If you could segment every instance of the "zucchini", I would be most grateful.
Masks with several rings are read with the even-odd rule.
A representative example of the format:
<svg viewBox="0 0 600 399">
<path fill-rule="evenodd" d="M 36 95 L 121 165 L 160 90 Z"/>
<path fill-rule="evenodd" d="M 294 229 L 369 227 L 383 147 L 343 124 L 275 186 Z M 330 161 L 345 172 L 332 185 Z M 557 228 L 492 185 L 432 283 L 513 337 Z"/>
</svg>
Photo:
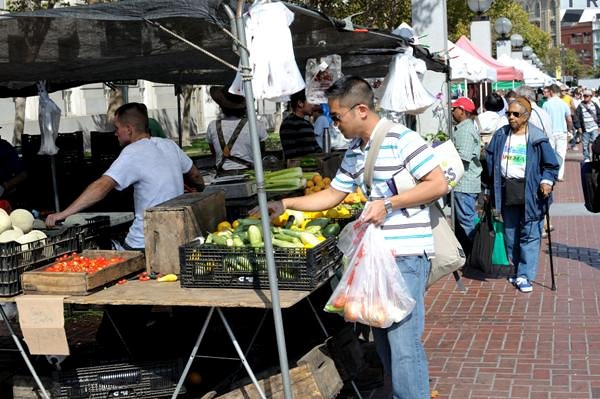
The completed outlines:
<svg viewBox="0 0 600 399">
<path fill-rule="evenodd" d="M 240 218 L 242 219 L 238 219 L 240 226 L 245 226 L 247 227 L 253 225 L 260 225 L 261 223 L 261 219 L 257 218 L 258 219 L 250 218 Z"/>
<path fill-rule="evenodd" d="M 328 225 L 327 225 L 323 231 L 322 229 L 322 232 L 323 236 L 327 237 L 336 236 L 340 233 L 341 228 L 339 224 L 337 223 L 332 223 Z"/>
<path fill-rule="evenodd" d="M 286 241 L 292 243 L 301 244 L 301 240 L 299 238 L 290 236 L 282 233 L 275 233 L 273 237 L 279 240 Z"/>
<path fill-rule="evenodd" d="M 323 229 L 330 223 L 331 219 L 326 217 L 322 217 L 311 220 L 307 223 L 305 227 L 315 226 L 319 226 L 322 230 Z"/>
<path fill-rule="evenodd" d="M 291 242 L 278 239 L 274 237 L 273 239 L 272 237 L 272 242 L 273 246 L 279 247 L 282 248 L 303 248 L 303 245 L 301 244 Z"/>
<path fill-rule="evenodd" d="M 250 225 L 248 229 L 248 235 L 249 241 L 251 246 L 255 246 L 262 242 L 263 241 L 261 232 L 258 226 L 254 225 Z"/>
</svg>

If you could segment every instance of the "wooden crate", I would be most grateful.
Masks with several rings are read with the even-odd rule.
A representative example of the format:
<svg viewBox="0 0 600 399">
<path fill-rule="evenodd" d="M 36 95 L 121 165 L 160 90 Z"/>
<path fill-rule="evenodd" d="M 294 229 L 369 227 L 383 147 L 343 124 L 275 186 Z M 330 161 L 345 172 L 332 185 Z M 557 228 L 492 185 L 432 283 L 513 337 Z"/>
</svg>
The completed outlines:
<svg viewBox="0 0 600 399">
<path fill-rule="evenodd" d="M 332 359 L 327 355 L 326 346 L 323 344 L 314 348 L 297 362 L 297 367 L 290 369 L 290 379 L 293 398 L 312 399 L 332 399 L 336 397 L 342 389 L 343 383 Z M 278 399 L 284 398 L 281 374 L 278 374 L 259 380 L 259 384 L 262 388 L 267 398 Z M 256 387 L 251 383 L 218 397 L 220 399 L 249 399 L 260 398 Z"/>
<path fill-rule="evenodd" d="M 216 230 L 217 224 L 226 219 L 225 206 L 225 199 L 222 191 L 210 193 L 191 193 L 185 194 L 146 210 L 144 217 L 144 225 L 146 260 L 146 268 L 148 272 L 152 271 L 164 274 L 170 273 L 179 274 L 180 268 L 179 247 L 189 242 L 200 235 Z"/>
<path fill-rule="evenodd" d="M 110 266 L 92 274 L 68 272 L 50 272 L 44 271 L 49 265 L 27 272 L 22 275 L 22 283 L 23 289 L 26 294 L 44 294 L 87 295 L 99 288 L 107 284 L 118 280 L 123 277 L 144 269 L 145 263 L 143 254 L 138 251 L 89 250 L 84 250 L 80 255 L 85 257 L 92 258 L 104 257 L 109 258 L 117 256 L 125 258 L 125 261 Z"/>
</svg>

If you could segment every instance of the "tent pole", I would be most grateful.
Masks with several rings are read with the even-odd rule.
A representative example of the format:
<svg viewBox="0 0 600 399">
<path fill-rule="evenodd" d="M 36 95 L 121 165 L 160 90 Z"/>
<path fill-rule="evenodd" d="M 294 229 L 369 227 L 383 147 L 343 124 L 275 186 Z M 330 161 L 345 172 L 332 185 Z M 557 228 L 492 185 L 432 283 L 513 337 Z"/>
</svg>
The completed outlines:
<svg viewBox="0 0 600 399">
<path fill-rule="evenodd" d="M 238 0 L 237 5 L 236 18 L 237 34 L 241 43 L 240 50 L 241 72 L 246 103 L 248 120 L 252 145 L 254 166 L 256 177 L 258 196 L 262 227 L 265 232 L 270 231 L 270 220 L 267 203 L 259 139 L 257 131 L 257 124 L 252 87 L 252 71 L 249 65 L 249 61 L 243 16 L 245 0 Z M 279 296 L 278 283 L 273 252 L 273 248 L 270 233 L 263 236 L 268 273 L 272 307 L 282 380 L 285 399 L 292 399 L 289 369 Z"/>
<path fill-rule="evenodd" d="M 175 91 L 177 99 L 177 109 L 178 131 L 178 140 L 179 146 L 181 149 L 182 145 L 183 133 L 182 127 L 181 108 L 181 85 L 179 84 L 175 84 Z"/>
</svg>

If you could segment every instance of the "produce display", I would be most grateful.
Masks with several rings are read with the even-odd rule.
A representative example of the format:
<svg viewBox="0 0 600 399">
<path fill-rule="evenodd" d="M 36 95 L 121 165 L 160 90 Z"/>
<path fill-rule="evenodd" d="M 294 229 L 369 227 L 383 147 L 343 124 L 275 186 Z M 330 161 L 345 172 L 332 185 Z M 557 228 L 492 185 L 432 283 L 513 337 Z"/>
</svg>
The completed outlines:
<svg viewBox="0 0 600 399">
<path fill-rule="evenodd" d="M 112 265 L 123 262 L 127 259 L 119 256 L 113 256 L 109 258 L 103 257 L 102 256 L 93 258 L 78 255 L 76 252 L 71 254 L 66 254 L 58 258 L 55 262 L 43 270 L 47 272 L 65 272 L 93 274 Z"/>
<path fill-rule="evenodd" d="M 28 244 L 47 239 L 46 234 L 39 230 L 33 230 L 34 222 L 34 217 L 30 212 L 24 209 L 16 209 L 9 215 L 2 209 L 0 209 L 0 243 L 16 242 L 22 245 L 22 249 L 24 250 L 28 249 Z"/>
</svg>

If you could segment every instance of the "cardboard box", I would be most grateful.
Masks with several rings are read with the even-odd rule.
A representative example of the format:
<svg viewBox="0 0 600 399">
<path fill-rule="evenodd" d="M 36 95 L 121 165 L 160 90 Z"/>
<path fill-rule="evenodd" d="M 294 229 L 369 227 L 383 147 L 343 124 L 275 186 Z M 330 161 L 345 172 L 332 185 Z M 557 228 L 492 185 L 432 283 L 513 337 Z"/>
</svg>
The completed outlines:
<svg viewBox="0 0 600 399">
<path fill-rule="evenodd" d="M 64 326 L 64 296 L 54 296 L 20 295 L 16 300 L 18 310 L 20 327 L 25 341 L 27 344 L 29 351 L 32 355 L 69 355 L 69 347 L 67 341 L 66 332 Z"/>
<path fill-rule="evenodd" d="M 23 289 L 26 294 L 53 294 L 76 295 L 87 295 L 95 290 L 104 286 L 121 278 L 144 269 L 145 265 L 144 256 L 140 251 L 133 251 L 94 250 L 85 250 L 78 255 L 92 259 L 102 257 L 106 258 L 119 257 L 126 259 L 122 262 L 117 263 L 91 274 L 83 272 L 49 272 L 44 270 L 52 265 L 47 265 L 33 271 L 25 272 L 22 276 L 22 283 Z"/>
<path fill-rule="evenodd" d="M 208 232 L 215 231 L 218 223 L 226 219 L 224 193 L 220 191 L 210 193 L 187 193 L 146 210 L 144 217 L 144 225 L 146 260 L 146 268 L 148 272 L 155 272 L 165 274 L 171 273 L 178 274 L 180 270 L 179 247 Z"/>
</svg>

